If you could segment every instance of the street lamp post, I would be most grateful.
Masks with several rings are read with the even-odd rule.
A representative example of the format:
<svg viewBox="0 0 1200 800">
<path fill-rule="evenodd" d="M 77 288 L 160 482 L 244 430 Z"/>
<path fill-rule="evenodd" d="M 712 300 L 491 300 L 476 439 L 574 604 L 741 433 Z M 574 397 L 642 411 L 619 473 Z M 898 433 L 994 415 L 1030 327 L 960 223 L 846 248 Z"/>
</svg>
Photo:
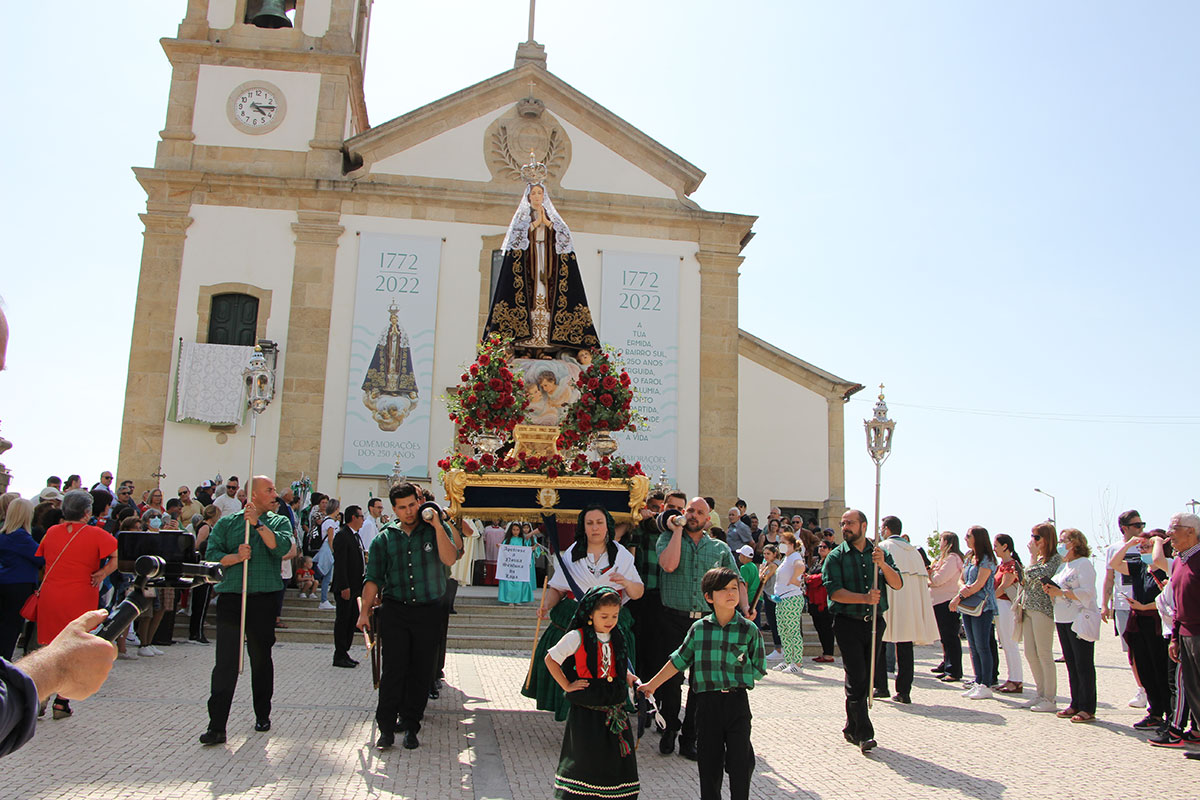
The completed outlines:
<svg viewBox="0 0 1200 800">
<path fill-rule="evenodd" d="M 249 487 L 247 503 L 253 502 L 254 480 L 254 461 L 256 441 L 256 424 L 258 416 L 267 408 L 273 396 L 273 386 L 274 376 L 267 364 L 261 347 L 257 345 L 243 374 L 247 395 L 247 405 L 251 413 L 249 459 Z M 242 561 L 242 585 L 239 645 L 239 675 L 244 671 L 246 614 L 248 590 L 248 569 L 246 563 Z M 250 527 L 249 520 L 245 518 L 244 533 L 244 544 L 250 545 Z"/>
<path fill-rule="evenodd" d="M 1034 488 L 1035 492 L 1042 494 L 1050 498 L 1052 503 L 1052 511 L 1051 522 L 1057 526 L 1056 503 L 1056 497 L 1038 488 Z"/>
<path fill-rule="evenodd" d="M 881 467 L 890 455 L 895 423 L 886 416 L 888 411 L 884 398 L 882 383 L 872 419 L 864 421 L 867 440 L 868 453 L 875 465 L 875 478 L 874 545 L 878 546 L 880 527 L 880 503 Z M 868 674 L 868 684 L 873 680 L 876 657 L 876 634 L 878 613 L 872 613 L 870 670 Z M 879 569 L 872 569 L 872 591 L 878 589 Z M 868 691 L 867 698 L 868 708 L 872 706 L 873 691 Z"/>
</svg>

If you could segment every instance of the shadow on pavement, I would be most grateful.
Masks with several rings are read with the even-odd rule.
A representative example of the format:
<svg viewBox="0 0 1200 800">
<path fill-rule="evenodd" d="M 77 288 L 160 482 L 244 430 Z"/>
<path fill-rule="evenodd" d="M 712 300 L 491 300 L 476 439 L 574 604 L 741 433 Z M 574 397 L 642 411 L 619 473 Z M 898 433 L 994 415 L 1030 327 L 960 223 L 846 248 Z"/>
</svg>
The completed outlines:
<svg viewBox="0 0 1200 800">
<path fill-rule="evenodd" d="M 957 791 L 980 800 L 997 800 L 1003 796 L 1007 786 L 997 781 L 978 777 L 954 770 L 932 761 L 928 761 L 881 747 L 873 752 L 869 758 L 887 766 L 910 783 Z"/>
</svg>

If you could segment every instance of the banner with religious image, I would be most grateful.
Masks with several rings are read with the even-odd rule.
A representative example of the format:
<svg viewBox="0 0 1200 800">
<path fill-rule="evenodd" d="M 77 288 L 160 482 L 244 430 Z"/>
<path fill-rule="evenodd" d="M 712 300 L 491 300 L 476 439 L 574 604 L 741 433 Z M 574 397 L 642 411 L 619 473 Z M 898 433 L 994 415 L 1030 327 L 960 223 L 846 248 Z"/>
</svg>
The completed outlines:
<svg viewBox="0 0 1200 800">
<path fill-rule="evenodd" d="M 442 244 L 440 238 L 363 233 L 359 237 L 359 253 L 349 363 L 349 373 L 342 474 L 390 476 L 398 460 L 402 474 L 414 478 L 429 478 L 429 443 L 432 402 L 437 289 Z"/>
<path fill-rule="evenodd" d="M 638 392 L 633 405 L 648 421 L 647 429 L 613 435 L 619 444 L 618 452 L 627 462 L 641 461 L 645 473 L 655 482 L 663 468 L 671 480 L 677 479 L 679 316 L 678 302 L 680 258 L 670 255 L 604 251 L 602 255 L 602 285 L 600 337 L 604 343 L 617 349 Z"/>
</svg>

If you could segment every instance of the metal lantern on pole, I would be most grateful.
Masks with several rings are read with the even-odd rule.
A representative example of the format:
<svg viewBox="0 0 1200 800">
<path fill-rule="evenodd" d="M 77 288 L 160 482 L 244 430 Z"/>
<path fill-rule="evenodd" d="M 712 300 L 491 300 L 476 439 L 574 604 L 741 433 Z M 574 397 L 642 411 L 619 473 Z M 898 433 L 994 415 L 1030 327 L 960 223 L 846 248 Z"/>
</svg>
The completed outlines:
<svg viewBox="0 0 1200 800">
<path fill-rule="evenodd" d="M 874 545 L 878 547 L 880 527 L 880 500 L 881 468 L 891 452 L 895 422 L 887 417 L 888 411 L 883 392 L 884 387 L 881 383 L 877 402 L 874 407 L 872 419 L 864 421 L 868 452 L 875 465 L 875 484 Z M 872 615 L 870 670 L 867 676 L 874 676 L 876 654 L 877 612 Z M 879 569 L 872 569 L 872 591 L 878 589 Z M 869 690 L 867 698 L 868 707 L 872 706 L 872 694 Z M 868 677 L 868 683 L 874 678 Z"/>
<path fill-rule="evenodd" d="M 394 487 L 406 481 L 406 477 L 401 465 L 399 456 L 394 463 L 390 479 L 389 486 Z"/>
<path fill-rule="evenodd" d="M 247 405 L 251 413 L 250 426 L 249 485 L 247 504 L 253 501 L 254 483 L 254 460 L 256 441 L 256 423 L 258 416 L 267 408 L 274 394 L 274 376 L 268 365 L 261 346 L 256 346 L 247 366 L 243 373 L 247 396 Z M 246 614 L 248 590 L 248 569 L 245 562 L 242 562 L 242 585 L 240 623 L 238 671 L 240 675 L 244 671 Z M 244 518 L 244 544 L 250 545 L 250 521 Z"/>
</svg>

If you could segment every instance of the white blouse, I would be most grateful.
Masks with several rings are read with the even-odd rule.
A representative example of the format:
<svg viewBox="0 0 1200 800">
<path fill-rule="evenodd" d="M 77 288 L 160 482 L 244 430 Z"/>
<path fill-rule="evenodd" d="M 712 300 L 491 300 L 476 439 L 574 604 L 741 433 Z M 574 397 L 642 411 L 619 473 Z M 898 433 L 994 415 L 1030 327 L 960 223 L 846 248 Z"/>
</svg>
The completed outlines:
<svg viewBox="0 0 1200 800">
<path fill-rule="evenodd" d="M 582 645 L 581 630 L 575 629 L 568 632 L 552 647 L 547 650 L 547 654 L 560 665 L 573 656 Z M 597 639 L 608 653 L 608 657 L 611 661 L 611 633 L 597 633 Z M 604 653 L 601 652 L 601 662 L 604 663 Z"/>
<path fill-rule="evenodd" d="M 775 584 L 777 597 L 781 599 L 803 595 L 805 591 L 805 586 L 789 583 L 796 574 L 803 575 L 805 570 L 804 554 L 798 550 L 786 556 L 782 565 L 777 571 L 775 576 L 776 580 Z"/>
<path fill-rule="evenodd" d="M 582 591 L 586 591 L 595 586 L 608 586 L 620 592 L 623 605 L 629 601 L 623 587 L 608 580 L 606 576 L 615 572 L 619 574 L 627 580 L 640 585 L 644 583 L 637 572 L 632 554 L 620 544 L 616 542 L 616 561 L 615 568 L 609 565 L 607 551 L 602 552 L 596 560 L 589 553 L 577 562 L 572 560 L 574 543 L 562 552 L 562 562 Z M 559 564 L 559 558 L 551 558 L 550 562 L 554 565 L 554 572 L 547 585 L 565 594 L 573 591 Z"/>
<path fill-rule="evenodd" d="M 1064 561 L 1052 579 L 1062 590 L 1068 590 L 1073 594 L 1075 599 L 1068 599 L 1062 595 L 1054 597 L 1054 618 L 1056 623 L 1072 623 L 1084 608 L 1096 608 L 1096 570 L 1088 558 L 1078 557 L 1070 561 Z"/>
</svg>

